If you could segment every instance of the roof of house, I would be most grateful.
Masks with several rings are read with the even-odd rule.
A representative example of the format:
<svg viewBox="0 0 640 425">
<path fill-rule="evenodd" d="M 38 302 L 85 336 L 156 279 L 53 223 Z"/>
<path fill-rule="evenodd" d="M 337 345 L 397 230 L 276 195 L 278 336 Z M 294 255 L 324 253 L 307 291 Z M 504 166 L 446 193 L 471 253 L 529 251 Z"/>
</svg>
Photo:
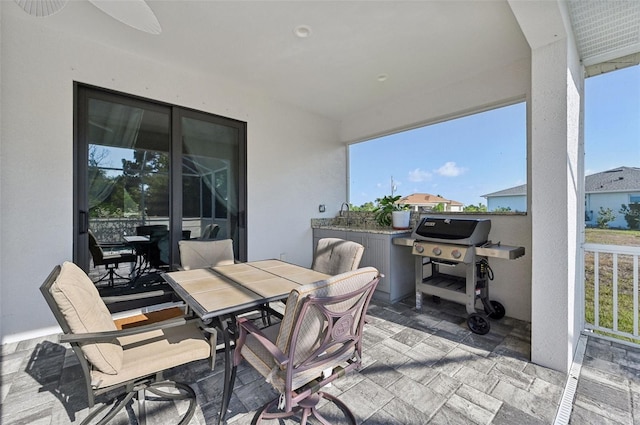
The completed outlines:
<svg viewBox="0 0 640 425">
<path fill-rule="evenodd" d="M 640 191 L 640 168 L 634 167 L 627 167 L 624 166 L 591 175 L 585 178 L 585 192 L 609 192 L 632 191 Z"/>
<path fill-rule="evenodd" d="M 526 195 L 527 184 L 517 186 L 513 187 L 499 191 L 483 195 L 481 195 L 485 198 L 490 197 L 513 196 Z"/>
<path fill-rule="evenodd" d="M 622 166 L 613 169 L 593 174 L 585 177 L 585 192 L 589 193 L 598 192 L 611 192 L 640 191 L 640 168 Z M 499 191 L 483 195 L 484 198 L 492 197 L 515 196 L 526 195 L 527 184 L 524 184 Z"/>
<path fill-rule="evenodd" d="M 418 205 L 416 206 L 425 205 L 436 205 L 442 203 L 453 205 L 464 205 L 458 201 L 450 200 L 446 199 L 439 196 L 423 193 L 415 193 L 404 197 L 400 199 L 397 203 L 401 204 Z"/>
</svg>

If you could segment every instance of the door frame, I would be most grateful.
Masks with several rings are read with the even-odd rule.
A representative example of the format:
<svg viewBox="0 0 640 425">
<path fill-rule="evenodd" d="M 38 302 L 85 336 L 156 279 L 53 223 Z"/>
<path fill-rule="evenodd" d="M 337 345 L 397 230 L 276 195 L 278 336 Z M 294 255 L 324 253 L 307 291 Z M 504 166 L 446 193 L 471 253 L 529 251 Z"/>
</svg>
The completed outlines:
<svg viewBox="0 0 640 425">
<path fill-rule="evenodd" d="M 87 118 L 89 98 L 96 98 L 107 101 L 113 101 L 169 114 L 169 132 L 170 142 L 169 146 L 170 168 L 169 190 L 170 236 L 170 264 L 179 264 L 178 242 L 181 238 L 182 214 L 182 147 L 180 118 L 184 116 L 236 128 L 238 132 L 238 213 L 238 240 L 233 242 L 236 249 L 236 256 L 239 261 L 247 261 L 247 222 L 246 217 L 247 195 L 247 123 L 242 121 L 188 108 L 78 82 L 73 83 L 73 106 L 74 112 L 73 121 L 73 216 L 72 220 L 73 242 L 73 262 L 88 271 L 91 259 L 88 249 L 88 227 L 89 223 L 87 174 L 88 170 L 88 135 Z"/>
</svg>

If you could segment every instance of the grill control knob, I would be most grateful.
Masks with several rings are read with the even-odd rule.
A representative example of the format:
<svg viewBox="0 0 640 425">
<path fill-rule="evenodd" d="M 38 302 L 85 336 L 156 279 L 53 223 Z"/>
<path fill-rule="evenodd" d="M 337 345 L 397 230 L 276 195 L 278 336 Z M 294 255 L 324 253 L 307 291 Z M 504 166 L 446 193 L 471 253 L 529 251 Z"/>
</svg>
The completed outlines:
<svg viewBox="0 0 640 425">
<path fill-rule="evenodd" d="M 459 250 L 455 249 L 451 252 L 452 257 L 456 259 L 459 259 L 461 256 L 461 252 Z"/>
<path fill-rule="evenodd" d="M 422 245 L 416 244 L 414 246 L 416 252 L 421 253 L 425 252 L 424 251 L 424 247 Z"/>
<path fill-rule="evenodd" d="M 432 250 L 432 253 L 437 256 L 441 255 L 442 254 L 442 250 L 438 247 L 434 247 Z"/>
</svg>

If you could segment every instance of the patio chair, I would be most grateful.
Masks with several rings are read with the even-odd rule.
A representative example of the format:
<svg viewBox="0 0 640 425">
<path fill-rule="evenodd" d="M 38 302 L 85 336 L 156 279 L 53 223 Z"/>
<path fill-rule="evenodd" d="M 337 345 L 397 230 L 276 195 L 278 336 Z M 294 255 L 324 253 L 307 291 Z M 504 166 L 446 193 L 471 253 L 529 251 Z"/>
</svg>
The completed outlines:
<svg viewBox="0 0 640 425">
<path fill-rule="evenodd" d="M 202 234 L 199 238 L 199 240 L 208 240 L 215 239 L 220 230 L 220 228 L 218 224 L 213 224 L 211 223 L 206 226 Z"/>
<path fill-rule="evenodd" d="M 181 266 L 182 269 L 187 270 L 230 264 L 234 263 L 233 239 L 225 239 L 223 240 L 182 240 L 178 242 Z"/>
<path fill-rule="evenodd" d="M 112 397 L 107 403 L 91 412 L 81 424 L 87 424 L 100 415 L 109 406 L 113 406 L 98 423 L 103 424 L 108 422 L 134 398 L 138 398 L 138 422 L 143 425 L 145 421 L 145 396 L 148 391 L 164 399 L 175 400 L 189 399 L 190 403 L 179 424 L 187 424 L 195 412 L 195 392 L 187 384 L 163 380 L 163 371 L 173 367 L 212 357 L 212 348 L 194 321 L 189 321 L 182 317 L 142 326 L 118 330 L 91 280 L 81 269 L 71 262 L 64 262 L 61 267 L 57 265 L 40 288 L 43 295 L 63 331 L 58 342 L 70 344 L 79 361 L 87 390 L 89 408 L 93 407 L 98 396 Z M 166 392 L 159 388 L 173 388 L 173 392 Z"/>
<path fill-rule="evenodd" d="M 169 233 L 168 226 L 164 225 L 144 225 L 136 227 L 136 235 L 149 237 L 150 243 L 146 245 L 146 252 L 142 252 L 149 266 L 154 269 L 160 269 L 167 268 L 170 262 L 169 257 Z"/>
<path fill-rule="evenodd" d="M 324 424 L 328 423 L 315 409 L 321 399 L 326 399 L 337 405 L 351 423 L 356 424 L 355 418 L 347 406 L 332 395 L 322 391 L 322 387 L 355 368 L 359 368 L 361 363 L 364 317 L 369 303 L 379 279 L 378 271 L 371 266 L 335 276 L 326 280 L 304 285 L 290 292 L 282 321 L 261 331 L 251 322 L 244 318 L 238 319 L 239 336 L 234 355 L 234 366 L 231 374 L 230 389 L 233 389 L 237 365 L 244 359 L 263 376 L 282 395 L 258 410 L 253 419 L 253 425 L 264 419 L 285 418 L 301 412 L 301 424 L 305 424 L 309 416 L 314 416 Z M 225 396 L 228 404 L 231 394 L 229 390 Z"/>
<path fill-rule="evenodd" d="M 356 242 L 335 238 L 323 238 L 318 241 L 312 265 L 312 269 L 319 272 L 331 275 L 335 275 L 358 269 L 364 252 L 364 247 Z"/>
<path fill-rule="evenodd" d="M 100 244 L 91 230 L 88 231 L 89 244 L 89 248 L 93 261 L 95 267 L 104 266 L 106 270 L 106 273 L 93 283 L 98 283 L 106 279 L 107 279 L 110 286 L 115 286 L 115 277 L 129 281 L 130 279 L 119 274 L 115 271 L 119 266 L 120 263 L 135 263 L 137 260 L 137 256 L 132 253 L 113 252 L 105 253 L 103 249 L 103 245 Z M 116 248 L 127 248 L 122 244 L 109 244 L 108 246 L 113 249 Z"/>
</svg>

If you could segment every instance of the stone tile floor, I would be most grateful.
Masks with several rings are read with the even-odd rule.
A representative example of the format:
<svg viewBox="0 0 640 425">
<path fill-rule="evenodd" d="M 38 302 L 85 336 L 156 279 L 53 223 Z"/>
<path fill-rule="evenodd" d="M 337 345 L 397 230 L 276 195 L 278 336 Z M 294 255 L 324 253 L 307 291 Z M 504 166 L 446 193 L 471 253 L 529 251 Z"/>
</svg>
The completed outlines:
<svg viewBox="0 0 640 425">
<path fill-rule="evenodd" d="M 415 312 L 412 299 L 392 305 L 375 302 L 369 309 L 370 320 L 366 327 L 362 369 L 337 380 L 328 390 L 337 395 L 352 409 L 359 423 L 364 425 L 391 424 L 421 425 L 426 424 L 553 424 L 566 380 L 565 374 L 530 363 L 530 324 L 508 318 L 491 322 L 491 332 L 484 336 L 472 334 L 465 325 L 466 312 L 463 306 L 443 301 L 440 305 L 426 300 L 421 312 Z M 56 342 L 54 336 L 2 346 L 1 369 L 1 423 L 7 425 L 29 424 L 44 425 L 79 423 L 88 415 L 80 368 L 72 352 Z M 619 343 L 589 337 L 570 422 L 574 424 L 640 424 L 640 351 Z M 215 424 L 222 394 L 222 360 L 219 354 L 215 370 L 211 371 L 204 360 L 170 371 L 165 377 L 189 383 L 196 390 L 198 406 L 190 425 Z M 236 425 L 249 424 L 256 409 L 277 395 L 253 369 L 241 365 L 226 422 Z M 175 424 L 186 405 L 172 402 L 148 402 L 148 424 Z M 132 408 L 115 417 L 114 424 L 136 424 Z M 320 410 L 340 424 L 329 404 Z"/>
</svg>

